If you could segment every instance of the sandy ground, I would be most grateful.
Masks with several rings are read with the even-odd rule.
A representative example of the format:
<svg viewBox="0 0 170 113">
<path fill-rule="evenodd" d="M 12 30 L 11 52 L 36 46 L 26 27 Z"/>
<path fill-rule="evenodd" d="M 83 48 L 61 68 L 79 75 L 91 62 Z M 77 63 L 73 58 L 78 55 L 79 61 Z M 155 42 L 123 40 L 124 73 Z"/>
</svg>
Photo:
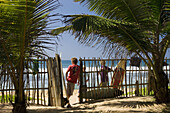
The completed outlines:
<svg viewBox="0 0 170 113">
<path fill-rule="evenodd" d="M 70 97 L 70 101 L 72 106 L 72 108 L 65 108 L 50 106 L 40 106 L 32 105 L 27 107 L 27 109 L 28 113 L 73 113 L 71 112 L 77 113 L 92 112 L 99 113 L 103 113 L 108 112 L 106 113 L 119 112 L 126 112 L 124 113 L 131 112 L 138 112 L 142 113 L 149 112 L 154 112 L 159 113 L 161 112 L 170 113 L 170 104 L 157 104 L 154 102 L 154 98 L 152 96 L 142 97 L 138 97 L 122 98 L 102 99 L 94 101 L 87 103 L 79 104 L 77 95 L 77 91 L 75 91 L 73 96 Z M 11 113 L 12 111 L 12 106 L 8 104 L 0 104 L 0 113 Z"/>
</svg>

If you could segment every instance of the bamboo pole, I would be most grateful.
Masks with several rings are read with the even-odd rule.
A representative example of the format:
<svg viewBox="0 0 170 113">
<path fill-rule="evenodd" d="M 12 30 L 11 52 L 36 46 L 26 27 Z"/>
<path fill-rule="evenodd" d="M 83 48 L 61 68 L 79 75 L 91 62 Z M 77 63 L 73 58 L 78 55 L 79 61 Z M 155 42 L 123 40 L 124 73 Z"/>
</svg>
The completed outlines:
<svg viewBox="0 0 170 113">
<path fill-rule="evenodd" d="M 0 73 L 0 90 L 2 90 L 2 84 L 3 82 L 2 81 L 4 81 L 2 80 L 2 76 L 3 76 L 3 71 L 1 71 L 1 73 Z M 0 102 L 2 102 L 2 96 L 0 100 Z M 3 65 L 1 66 L 1 70 L 4 70 L 2 69 Z M 1 93 L 2 93 L 2 92 Z M 1 94 L 2 95 L 2 94 Z"/>
<path fill-rule="evenodd" d="M 94 99 L 96 99 L 96 95 L 94 94 L 96 94 L 95 87 L 95 78 L 94 73 L 91 73 L 92 79 L 92 83 L 93 89 L 92 90 L 94 91 L 93 94 Z M 93 67 L 93 61 L 95 60 L 91 61 L 91 72 L 93 69 L 92 70 Z"/>
<path fill-rule="evenodd" d="M 115 96 L 117 99 L 118 95 L 117 97 L 118 93 L 118 92 L 117 89 L 115 93 L 117 95 Z M 116 61 L 116 64 L 118 64 L 119 60 L 118 62 L 118 58 Z M 116 87 L 119 87 L 117 84 Z"/>
<path fill-rule="evenodd" d="M 3 72 L 4 76 L 4 80 L 3 85 L 2 98 L 1 102 L 4 103 L 5 103 L 4 90 L 5 86 L 5 82 L 6 74 L 5 75 L 6 71 L 6 69 L 4 73 Z"/>
<path fill-rule="evenodd" d="M 127 59 L 125 62 L 125 85 L 127 85 L 127 78 L 126 69 Z M 128 97 L 127 92 L 127 86 L 125 86 L 126 97 Z"/>
<path fill-rule="evenodd" d="M 29 75 L 28 64 L 28 60 L 26 60 L 26 69 L 27 75 L 26 73 L 27 77 L 26 84 L 26 88 L 30 88 L 29 85 Z M 26 95 L 25 93 L 26 98 L 26 102 L 29 103 L 30 99 L 29 94 L 29 90 L 26 90 Z"/>
<path fill-rule="evenodd" d="M 39 73 L 37 71 L 37 103 L 39 106 Z M 38 68 L 39 66 L 39 60 L 38 62 Z M 39 59 L 39 58 L 40 57 L 36 58 Z"/>
<path fill-rule="evenodd" d="M 6 89 L 8 88 L 8 82 L 9 78 L 8 73 L 8 67 L 6 70 L 6 77 L 7 75 L 6 84 Z M 6 98 L 5 103 L 8 103 L 8 97 L 7 94 L 8 96 L 7 90 L 6 91 Z"/>
<path fill-rule="evenodd" d="M 139 65 L 139 73 L 138 71 L 139 74 L 140 82 L 143 83 L 143 79 L 142 81 L 143 78 L 143 75 L 141 74 L 141 70 Z M 142 95 L 142 89 L 143 91 L 142 86 L 144 85 L 140 85 L 140 95 Z"/>
<path fill-rule="evenodd" d="M 82 78 L 83 73 L 81 72 L 83 72 L 82 67 L 83 69 L 82 59 L 80 58 L 79 62 L 80 60 L 80 77 L 79 75 L 80 79 L 80 93 L 79 91 L 80 95 L 80 103 L 84 102 L 83 101 L 82 94 L 82 88 L 83 76 Z"/>
<path fill-rule="evenodd" d="M 139 96 L 139 83 L 140 82 L 136 81 L 136 85 L 135 94 L 137 96 Z"/>
<path fill-rule="evenodd" d="M 143 83 L 146 83 L 146 76 L 144 72 L 143 75 L 144 73 L 143 79 Z M 144 84 L 143 86 L 144 92 L 144 96 L 146 96 L 146 92 L 145 88 L 146 88 Z"/>
<path fill-rule="evenodd" d="M 83 97 L 85 98 L 85 101 L 87 101 L 87 90 L 88 84 L 87 86 L 86 78 L 90 79 L 89 78 L 89 75 L 87 75 L 86 65 L 85 61 L 83 62 L 82 60 L 82 64 L 84 64 L 85 71 L 84 69 L 85 72 L 83 73 L 84 75 L 84 80 L 86 88 L 85 90 L 84 88 L 85 92 L 85 93 Z M 85 57 L 84 58 L 85 60 Z M 88 82 L 89 84 L 89 81 Z"/>
<path fill-rule="evenodd" d="M 133 69 L 131 72 L 132 74 L 131 83 L 133 84 Z M 133 86 L 132 87 L 132 98 L 133 96 Z"/>
<path fill-rule="evenodd" d="M 96 76 L 97 82 L 97 88 L 99 85 L 99 75 L 98 71 L 99 73 L 98 67 L 99 69 L 98 65 L 99 67 L 99 61 L 96 61 L 95 57 L 94 60 L 95 60 L 94 64 L 97 72 L 96 73 L 97 78 Z M 97 94 L 99 95 L 100 94 L 100 90 L 98 88 L 97 90 Z"/>
<path fill-rule="evenodd" d="M 40 91 L 41 99 L 41 106 L 43 103 L 43 95 L 42 90 L 40 90 L 41 92 Z M 41 84 L 41 88 L 44 86 L 42 85 L 43 83 L 42 73 L 41 73 L 40 74 Z M 41 65 L 40 67 L 41 71 L 42 72 L 42 62 L 44 61 L 39 61 Z M 41 57 L 41 59 L 42 59 L 42 58 Z"/>
<path fill-rule="evenodd" d="M 109 64 L 110 60 L 110 57 L 108 62 L 107 60 L 107 68 L 108 66 L 107 71 L 107 75 L 106 73 L 107 77 L 106 75 L 107 78 L 105 78 L 106 80 L 104 81 L 107 81 L 107 87 L 108 85 L 106 92 L 105 91 L 105 96 L 106 98 L 109 93 L 109 70 L 108 70 L 110 62 Z"/>
<path fill-rule="evenodd" d="M 129 84 L 131 84 L 131 75 L 129 70 Z M 132 87 L 130 85 L 129 88 L 129 98 L 131 94 L 131 91 Z M 131 64 L 130 67 L 129 69 L 131 69 Z M 132 91 L 132 93 L 133 93 L 133 92 Z"/>
<path fill-rule="evenodd" d="M 44 105 L 46 105 L 45 94 L 45 90 L 43 89 L 44 101 Z M 46 81 L 45 77 L 46 77 L 44 72 L 44 78 L 43 82 L 44 80 L 43 84 L 43 88 L 46 88 L 45 87 L 45 82 L 46 84 L 45 79 Z M 45 57 L 43 63 L 44 67 L 43 65 L 44 69 L 43 68 L 44 71 L 45 73 L 45 65 L 46 67 L 45 63 L 47 62 L 45 59 Z"/>
<path fill-rule="evenodd" d="M 91 79 L 90 83 L 90 87 L 92 87 L 92 73 L 90 73 L 90 79 Z M 89 72 L 90 71 L 91 71 L 90 61 L 88 61 Z M 93 95 L 92 88 L 90 88 L 91 94 L 89 95 Z M 92 101 L 91 99 L 90 101 Z"/>
</svg>

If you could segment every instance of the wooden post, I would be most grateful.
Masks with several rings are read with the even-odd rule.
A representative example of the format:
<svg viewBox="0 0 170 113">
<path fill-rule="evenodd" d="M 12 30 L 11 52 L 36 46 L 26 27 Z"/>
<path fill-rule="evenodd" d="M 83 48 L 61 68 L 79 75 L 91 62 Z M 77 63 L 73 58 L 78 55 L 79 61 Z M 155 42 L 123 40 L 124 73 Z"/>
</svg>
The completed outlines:
<svg viewBox="0 0 170 113">
<path fill-rule="evenodd" d="M 83 79 L 82 75 L 83 75 L 82 71 L 83 73 L 82 67 L 83 69 L 82 61 L 81 57 L 79 61 L 80 61 L 80 77 L 79 75 L 80 81 L 80 87 L 79 85 L 80 89 L 80 93 L 79 91 L 80 95 L 80 98 L 79 96 L 80 100 L 80 104 L 81 103 L 83 102 L 82 93 L 82 87 L 83 83 L 82 85 L 83 80 L 81 79 Z"/>
<path fill-rule="evenodd" d="M 47 64 L 47 62 L 44 57 L 43 61 L 43 65 L 44 69 L 43 69 L 45 73 L 45 63 Z M 46 84 L 45 80 L 46 82 L 45 77 L 46 77 L 45 74 L 44 72 L 44 74 L 43 87 L 44 88 L 45 88 L 45 82 Z M 43 88 L 44 101 L 44 105 L 46 105 L 45 95 L 45 91 Z"/>
<path fill-rule="evenodd" d="M 52 84 L 51 91 L 52 95 L 53 93 L 53 99 L 52 97 L 53 102 L 53 106 L 56 106 L 57 104 L 57 90 L 58 92 L 57 88 L 56 75 L 56 71 L 55 70 L 57 66 L 56 63 L 55 59 L 54 62 L 52 58 L 51 67 L 51 72 L 52 82 L 51 86 Z"/>
<path fill-rule="evenodd" d="M 136 81 L 136 85 L 135 94 L 137 96 L 139 96 L 139 85 L 138 81 Z"/>
<path fill-rule="evenodd" d="M 41 89 L 43 87 L 42 82 L 43 84 L 42 73 L 42 65 L 43 61 L 41 60 L 41 79 L 40 77 L 41 81 Z M 40 95 L 41 93 L 41 106 L 43 102 L 43 98 L 42 95 L 43 97 L 42 91 L 42 89 Z M 40 58 L 42 59 L 42 57 Z"/>
<path fill-rule="evenodd" d="M 57 106 L 63 106 L 61 107 L 65 106 L 63 104 L 63 93 L 62 82 L 61 73 L 62 75 L 61 70 L 61 61 L 59 55 L 58 56 L 57 54 L 55 59 L 49 58 L 48 63 L 49 80 L 49 88 L 50 92 L 49 93 L 50 97 L 49 100 L 50 98 L 49 102 L 50 100 L 50 105 Z"/>
<path fill-rule="evenodd" d="M 38 77 L 39 73 L 40 72 L 35 73 L 37 74 L 37 103 L 39 106 L 39 75 Z M 38 67 L 39 69 L 39 59 L 38 61 L 39 57 L 38 59 L 37 57 Z"/>
<path fill-rule="evenodd" d="M 148 95 L 150 95 L 151 87 L 151 83 L 150 85 L 151 80 L 150 82 L 151 73 L 148 69 L 148 86 L 147 84 Z"/>
<path fill-rule="evenodd" d="M 59 82 L 58 86 L 59 84 L 58 88 L 61 88 L 57 90 L 59 90 L 58 94 L 59 92 L 58 96 L 60 100 L 56 100 L 60 103 L 58 105 L 62 107 L 64 107 L 63 97 L 63 93 L 62 80 L 62 76 L 61 67 L 62 63 L 61 65 L 61 60 L 58 54 L 56 54 L 56 59 L 57 65 L 58 75 L 59 75 L 57 79 L 60 79 L 58 80 Z"/>
<path fill-rule="evenodd" d="M 130 72 L 132 71 L 129 71 L 129 97 L 130 97 L 130 92 L 132 91 L 133 93 L 133 90 L 130 90 L 133 88 L 130 84 L 132 84 L 131 81 L 131 76 Z M 130 68 L 131 70 L 131 66 L 130 64 Z"/>
<path fill-rule="evenodd" d="M 127 92 L 127 76 L 126 71 L 126 67 L 127 59 L 125 62 L 125 84 L 126 86 L 125 86 L 126 98 L 128 96 Z M 122 82 L 123 84 L 123 81 Z"/>
<path fill-rule="evenodd" d="M 50 61 L 51 60 L 50 57 L 47 61 L 47 65 L 48 73 L 48 106 L 51 106 L 52 105 L 51 94 L 51 71 L 50 68 L 51 68 L 50 64 L 51 66 Z"/>
<path fill-rule="evenodd" d="M 146 76 L 144 71 L 143 82 L 144 84 L 145 82 L 146 77 L 144 76 Z M 146 96 L 145 87 L 145 85 L 143 85 L 144 95 L 145 96 Z"/>
<path fill-rule="evenodd" d="M 133 77 L 133 69 L 131 72 L 132 76 L 131 77 L 131 84 L 135 83 L 133 82 L 133 78 L 135 75 Z M 134 89 L 132 85 L 131 89 L 132 87 L 132 98 L 133 96 L 133 89 Z"/>
<path fill-rule="evenodd" d="M 27 70 L 26 73 L 27 73 L 27 83 L 26 83 L 27 85 L 26 85 L 26 88 L 30 89 L 30 81 L 29 81 L 29 69 L 28 69 L 28 65 L 30 65 L 28 64 L 29 62 L 28 60 L 26 61 L 26 69 Z M 27 102 L 29 102 L 30 101 L 30 95 L 29 95 L 30 90 L 26 90 L 26 98 L 28 98 L 28 101 Z M 27 99 L 26 100 L 27 100 Z"/>
</svg>

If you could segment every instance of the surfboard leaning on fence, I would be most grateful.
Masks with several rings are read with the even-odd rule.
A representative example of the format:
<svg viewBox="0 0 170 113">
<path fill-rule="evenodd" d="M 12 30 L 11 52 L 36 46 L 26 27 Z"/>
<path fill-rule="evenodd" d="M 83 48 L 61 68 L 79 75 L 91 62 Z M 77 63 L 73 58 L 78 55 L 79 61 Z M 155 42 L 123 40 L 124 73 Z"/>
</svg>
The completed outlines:
<svg viewBox="0 0 170 113">
<path fill-rule="evenodd" d="M 115 68 L 114 72 L 111 82 L 111 86 L 113 86 L 113 88 L 117 88 L 120 89 L 120 86 L 118 85 L 121 85 L 123 81 L 125 73 L 125 65 L 126 61 L 124 60 L 120 60 L 116 67 L 116 70 Z"/>
<path fill-rule="evenodd" d="M 110 86 L 108 83 L 108 86 L 105 86 L 103 87 L 99 85 L 99 86 L 91 90 L 86 91 L 88 92 L 83 93 L 83 98 L 90 99 L 94 99 L 107 98 L 111 98 L 122 95 L 123 93 L 122 89 L 121 91 L 120 89 L 120 85 L 122 84 L 125 74 L 125 68 L 126 64 L 125 66 L 126 61 L 127 60 L 124 59 L 120 60 L 115 69 L 113 74 L 114 74 L 112 78 Z M 109 87 L 112 86 L 114 87 Z"/>
</svg>

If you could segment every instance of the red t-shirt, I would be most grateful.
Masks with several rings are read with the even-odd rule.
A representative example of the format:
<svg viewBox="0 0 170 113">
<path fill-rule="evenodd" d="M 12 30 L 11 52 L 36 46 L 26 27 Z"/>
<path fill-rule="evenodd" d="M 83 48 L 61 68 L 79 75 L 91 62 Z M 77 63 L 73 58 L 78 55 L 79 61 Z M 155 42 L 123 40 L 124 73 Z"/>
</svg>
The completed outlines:
<svg viewBox="0 0 170 113">
<path fill-rule="evenodd" d="M 71 65 L 70 65 L 67 70 L 69 72 L 70 72 L 67 78 L 68 78 L 68 81 L 73 83 L 77 83 L 77 80 L 79 76 L 80 72 L 80 66 L 78 65 L 73 65 L 75 64 Z"/>
</svg>

